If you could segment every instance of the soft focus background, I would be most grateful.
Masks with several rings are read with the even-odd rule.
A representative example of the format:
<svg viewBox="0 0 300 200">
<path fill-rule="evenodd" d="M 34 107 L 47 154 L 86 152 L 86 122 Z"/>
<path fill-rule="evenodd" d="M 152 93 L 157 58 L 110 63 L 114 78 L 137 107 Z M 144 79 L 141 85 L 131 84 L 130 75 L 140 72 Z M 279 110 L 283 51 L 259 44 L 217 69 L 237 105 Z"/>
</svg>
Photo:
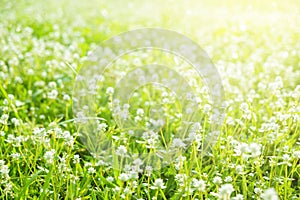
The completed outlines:
<svg viewBox="0 0 300 200">
<path fill-rule="evenodd" d="M 277 1 L 245 1 L 225 0 L 177 1 L 173 0 L 133 1 L 116 0 L 112 1 L 35 1 L 31 0 L 17 1 L 0 0 L 0 175 L 0 196 L 4 199 L 191 199 L 300 199 L 300 160 L 300 104 L 300 0 Z M 226 94 L 226 117 L 219 139 L 210 154 L 200 159 L 196 156 L 197 149 L 190 149 L 186 155 L 182 155 L 171 165 L 158 171 L 149 170 L 137 173 L 133 167 L 119 171 L 114 170 L 90 154 L 78 139 L 78 135 L 72 120 L 72 90 L 74 78 L 86 56 L 103 41 L 119 33 L 142 27 L 154 27 L 170 29 L 181 33 L 197 42 L 213 60 L 221 75 Z M 101 133 L 115 135 L 116 144 L 129 149 L 130 143 L 125 144 L 121 142 L 129 134 L 117 129 L 114 124 L 99 123 Z M 205 134 L 205 128 L 198 128 L 197 133 Z M 210 106 L 205 104 L 201 106 L 205 110 Z"/>
</svg>

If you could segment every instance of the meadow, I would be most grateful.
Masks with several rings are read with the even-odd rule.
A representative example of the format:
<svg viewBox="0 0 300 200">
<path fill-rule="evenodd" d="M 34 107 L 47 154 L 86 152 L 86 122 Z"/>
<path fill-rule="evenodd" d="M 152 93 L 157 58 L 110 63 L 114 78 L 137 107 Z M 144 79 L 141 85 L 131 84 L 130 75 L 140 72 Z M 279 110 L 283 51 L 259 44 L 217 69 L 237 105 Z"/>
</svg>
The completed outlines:
<svg viewBox="0 0 300 200">
<path fill-rule="evenodd" d="M 105 199 L 200 200 L 209 199 L 232 200 L 255 199 L 272 200 L 283 199 L 300 200 L 300 5 L 298 0 L 289 0 L 284 2 L 267 0 L 241 1 L 228 0 L 220 2 L 215 0 L 191 1 L 172 0 L 147 2 L 118 0 L 112 1 L 69 1 L 0 0 L 0 195 L 1 199 Z M 89 72 L 88 63 L 102 42 L 120 33 L 146 27 L 173 30 L 195 41 L 209 57 L 220 75 L 224 94 L 222 100 L 224 111 L 221 123 L 216 128 L 212 119 L 214 103 L 210 99 L 211 93 L 205 83 L 188 62 L 169 53 L 153 50 L 136 51 L 122 56 L 112 63 L 103 76 L 97 76 L 97 81 L 90 80 L 85 88 L 76 88 L 79 73 Z M 156 79 L 170 84 L 171 88 L 155 84 L 141 84 L 148 74 L 159 75 Z M 90 92 L 95 87 L 94 98 L 88 99 L 84 107 L 76 97 L 84 90 Z M 184 100 L 172 91 L 172 87 L 183 93 L 188 87 L 196 97 L 185 96 Z M 151 69 L 141 68 L 150 63 L 169 65 L 172 73 L 156 66 Z M 115 98 L 115 94 L 126 95 L 130 94 L 128 103 Z M 93 112 L 94 118 L 85 118 L 82 111 Z M 194 114 L 186 118 L 182 117 L 184 112 Z M 182 109 L 189 104 L 189 110 Z M 131 90 L 135 85 L 140 86 Z"/>
</svg>

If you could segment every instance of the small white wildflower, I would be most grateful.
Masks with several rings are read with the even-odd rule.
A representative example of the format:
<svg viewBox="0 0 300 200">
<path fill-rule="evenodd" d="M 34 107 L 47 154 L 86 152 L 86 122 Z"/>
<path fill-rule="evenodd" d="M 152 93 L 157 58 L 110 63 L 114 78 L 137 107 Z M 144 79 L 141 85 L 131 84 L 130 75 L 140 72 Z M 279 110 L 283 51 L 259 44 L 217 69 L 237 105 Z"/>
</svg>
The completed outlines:
<svg viewBox="0 0 300 200">
<path fill-rule="evenodd" d="M 107 124 L 105 123 L 100 123 L 97 128 L 99 131 L 104 132 L 106 130 L 107 126 Z"/>
<path fill-rule="evenodd" d="M 185 182 L 187 178 L 186 174 L 176 174 L 175 179 L 178 183 L 179 185 L 179 186 L 183 187 L 185 184 Z"/>
<path fill-rule="evenodd" d="M 8 94 L 8 97 L 12 102 L 15 98 L 13 94 Z"/>
<path fill-rule="evenodd" d="M 226 176 L 224 181 L 228 183 L 231 182 L 232 182 L 232 177 L 231 176 L 227 176 L 227 178 Z"/>
<path fill-rule="evenodd" d="M 73 157 L 73 163 L 75 164 L 80 162 L 80 156 L 77 154 L 76 153 Z"/>
<path fill-rule="evenodd" d="M 245 112 L 248 112 L 249 108 L 248 104 L 244 102 L 240 105 L 240 109 Z"/>
<path fill-rule="evenodd" d="M 124 145 L 120 145 L 116 151 L 116 154 L 120 156 L 125 156 L 127 154 L 127 150 L 125 146 Z"/>
<path fill-rule="evenodd" d="M 162 101 L 163 104 L 167 104 L 171 102 L 170 101 L 169 98 L 163 98 Z"/>
<path fill-rule="evenodd" d="M 89 175 L 90 174 L 94 174 L 96 171 L 93 167 L 89 167 L 88 170 Z"/>
<path fill-rule="evenodd" d="M 15 103 L 17 107 L 20 107 L 24 105 L 25 103 L 18 100 L 17 99 Z"/>
<path fill-rule="evenodd" d="M 234 190 L 233 186 L 231 185 L 233 184 L 226 184 L 222 185 L 219 189 L 218 195 L 219 199 L 222 199 L 226 200 L 230 199 L 230 196 L 231 194 Z"/>
<path fill-rule="evenodd" d="M 57 87 L 57 86 L 56 82 L 52 82 L 54 81 L 48 83 L 49 88 L 53 89 Z"/>
<path fill-rule="evenodd" d="M 1 137 L 5 136 L 5 132 L 4 131 L 0 131 L 0 135 Z"/>
<path fill-rule="evenodd" d="M 145 168 L 146 176 L 151 176 L 153 169 L 151 166 L 146 166 Z"/>
<path fill-rule="evenodd" d="M 257 194 L 261 194 L 262 190 L 259 188 L 254 188 L 254 193 Z"/>
<path fill-rule="evenodd" d="M 139 116 L 135 116 L 134 120 L 136 123 L 142 121 L 142 118 Z"/>
<path fill-rule="evenodd" d="M 6 164 L 5 166 L 5 161 L 1 160 L 0 161 L 0 175 L 7 178 L 8 176 L 9 178 L 9 171 L 10 171 L 8 166 Z"/>
<path fill-rule="evenodd" d="M 56 99 L 58 95 L 58 91 L 55 89 L 51 90 L 51 91 L 47 93 L 47 97 L 50 99 Z"/>
<path fill-rule="evenodd" d="M 15 126 L 19 126 L 20 125 L 20 121 L 18 119 L 14 118 L 12 118 L 11 121 Z"/>
<path fill-rule="evenodd" d="M 118 179 L 124 182 L 128 181 L 129 179 L 129 175 L 126 173 L 122 173 L 120 174 Z"/>
<path fill-rule="evenodd" d="M 206 113 L 210 112 L 212 107 L 210 106 L 212 105 L 206 104 L 205 104 L 203 108 L 203 112 Z"/>
<path fill-rule="evenodd" d="M 135 169 L 137 170 L 133 169 L 135 170 L 129 171 L 129 178 L 132 179 L 138 179 L 139 175 L 138 177 L 138 172 L 141 172 L 141 169 Z"/>
<path fill-rule="evenodd" d="M 0 119 L 0 124 L 7 125 L 7 121 L 9 117 L 9 115 L 7 114 L 3 114 Z"/>
<path fill-rule="evenodd" d="M 234 149 L 235 153 L 236 156 L 240 156 L 243 155 L 243 156 L 247 153 L 249 152 L 249 148 L 248 144 L 244 143 L 238 143 L 240 144 L 236 145 Z"/>
<path fill-rule="evenodd" d="M 236 196 L 231 199 L 233 200 L 244 200 L 244 198 L 242 194 L 237 194 Z"/>
<path fill-rule="evenodd" d="M 54 155 L 55 155 L 55 151 L 56 150 L 52 149 L 49 151 L 45 152 L 44 157 L 47 163 L 49 164 L 53 163 Z"/>
<path fill-rule="evenodd" d="M 261 194 L 261 198 L 264 200 L 279 200 L 279 198 L 274 188 L 270 188 L 266 190 L 262 193 L 264 194 Z"/>
<path fill-rule="evenodd" d="M 100 161 L 99 159 L 95 165 L 96 166 L 106 166 L 109 164 L 104 161 L 100 159 Z"/>
<path fill-rule="evenodd" d="M 238 174 L 242 174 L 243 172 L 243 166 L 239 165 L 236 166 L 236 171 Z"/>
<path fill-rule="evenodd" d="M 108 95 L 112 95 L 114 92 L 114 88 L 112 87 L 108 87 L 106 90 L 106 94 Z"/>
<path fill-rule="evenodd" d="M 137 109 L 136 114 L 139 116 L 143 116 L 144 114 L 144 110 L 142 108 L 138 108 L 140 109 Z"/>
<path fill-rule="evenodd" d="M 293 157 L 297 159 L 300 159 L 300 150 L 293 152 Z"/>
<path fill-rule="evenodd" d="M 214 178 L 212 182 L 215 184 L 221 184 L 222 182 L 222 178 L 218 176 L 214 177 Z"/>
<path fill-rule="evenodd" d="M 160 178 L 159 178 L 157 179 L 156 179 L 153 185 L 154 186 L 149 187 L 152 189 L 164 189 L 167 187 L 164 185 L 164 181 Z"/>
<path fill-rule="evenodd" d="M 205 191 L 206 185 L 205 181 L 196 179 L 197 178 L 193 178 L 192 181 L 192 187 L 193 187 L 198 190 L 198 191 L 203 192 Z"/>
<path fill-rule="evenodd" d="M 114 180 L 114 178 L 110 176 L 105 179 L 109 182 L 113 182 Z"/>
<path fill-rule="evenodd" d="M 64 94 L 63 99 L 63 100 L 68 101 L 70 100 L 70 96 L 68 94 Z"/>
<path fill-rule="evenodd" d="M 257 157 L 261 155 L 261 145 L 260 145 L 256 143 L 250 143 L 249 148 L 249 152 L 251 153 L 252 157 Z"/>
<path fill-rule="evenodd" d="M 12 153 L 11 156 L 13 159 L 17 160 L 21 157 L 20 153 Z"/>
</svg>

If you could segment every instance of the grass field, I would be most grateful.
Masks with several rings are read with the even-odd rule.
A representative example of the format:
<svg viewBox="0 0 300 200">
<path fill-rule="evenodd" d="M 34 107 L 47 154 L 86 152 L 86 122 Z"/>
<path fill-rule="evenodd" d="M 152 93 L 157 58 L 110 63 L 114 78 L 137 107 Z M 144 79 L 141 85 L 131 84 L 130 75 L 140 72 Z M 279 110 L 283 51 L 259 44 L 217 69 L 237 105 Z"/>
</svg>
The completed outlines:
<svg viewBox="0 0 300 200">
<path fill-rule="evenodd" d="M 192 200 L 215 199 L 229 200 L 256 199 L 272 200 L 283 199 L 300 199 L 300 4 L 299 0 L 277 1 L 266 0 L 260 1 L 209 0 L 199 1 L 155 0 L 150 2 L 133 0 L 95 1 L 69 1 L 0 0 L 0 195 L 1 199 L 162 199 L 188 199 Z M 225 115 L 218 137 L 206 152 L 202 153 L 205 139 L 211 132 L 212 105 L 205 84 L 194 72 L 192 66 L 169 55 L 146 51 L 123 56 L 116 61 L 107 72 L 102 88 L 97 91 L 96 106 L 96 133 L 91 142 L 103 142 L 104 135 L 120 160 L 116 162 L 108 162 L 91 150 L 91 146 L 81 138 L 83 134 L 73 109 L 73 88 L 76 77 L 93 51 L 105 40 L 123 32 L 144 27 L 153 27 L 174 30 L 197 42 L 210 57 L 221 77 L 224 90 Z M 180 98 L 166 87 L 146 85 L 136 89 L 131 97 L 127 113 L 132 122 L 130 127 L 123 128 L 117 120 L 123 107 L 112 108 L 114 92 L 118 89 L 114 83 L 136 66 L 157 60 L 172 66 L 189 84 L 197 96 L 197 122 L 184 131 L 186 137 L 180 139 L 173 137 L 182 127 Z M 158 168 L 148 166 L 144 158 L 137 158 L 131 163 L 125 161 L 127 154 L 146 153 L 155 155 L 160 147 L 168 144 L 177 151 L 168 163 Z M 159 114 L 149 116 L 155 108 Z M 150 127 L 156 127 L 152 132 Z"/>
</svg>

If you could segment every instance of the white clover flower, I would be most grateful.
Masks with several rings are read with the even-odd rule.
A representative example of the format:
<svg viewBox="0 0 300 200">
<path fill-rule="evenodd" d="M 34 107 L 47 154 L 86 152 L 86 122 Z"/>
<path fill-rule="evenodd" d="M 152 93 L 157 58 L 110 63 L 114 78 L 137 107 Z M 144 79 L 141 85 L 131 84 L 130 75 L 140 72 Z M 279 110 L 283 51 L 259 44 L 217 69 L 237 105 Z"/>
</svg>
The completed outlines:
<svg viewBox="0 0 300 200">
<path fill-rule="evenodd" d="M 4 160 L 0 160 L 0 166 L 1 168 L 4 164 L 5 166 L 5 161 Z"/>
<path fill-rule="evenodd" d="M 123 145 L 121 145 L 117 148 L 116 153 L 117 155 L 121 156 L 125 156 L 127 154 L 127 150 L 125 146 Z"/>
<path fill-rule="evenodd" d="M 248 144 L 244 143 L 239 143 L 239 144 L 235 146 L 234 151 L 236 156 L 241 156 L 242 154 L 242 156 L 246 155 L 249 151 Z"/>
<path fill-rule="evenodd" d="M 15 140 L 13 142 L 13 146 L 17 147 L 21 146 L 21 143 L 27 141 L 28 139 L 28 137 L 23 136 L 19 136 L 17 137 L 16 137 L 12 140 Z"/>
<path fill-rule="evenodd" d="M 179 157 L 175 159 L 175 168 L 178 170 L 181 168 L 186 160 L 186 157 L 184 156 L 179 156 Z"/>
<path fill-rule="evenodd" d="M 3 101 L 3 105 L 8 105 L 9 103 L 7 99 L 4 99 Z"/>
<path fill-rule="evenodd" d="M 139 116 L 135 116 L 134 120 L 137 124 L 137 122 L 141 122 L 142 120 L 143 119 Z"/>
<path fill-rule="evenodd" d="M 97 129 L 102 132 L 104 132 L 108 126 L 107 125 L 106 123 L 102 123 L 98 124 L 98 125 Z"/>
<path fill-rule="evenodd" d="M 183 187 L 185 184 L 185 182 L 187 178 L 186 174 L 176 174 L 175 176 L 175 180 L 178 182 L 179 186 Z"/>
<path fill-rule="evenodd" d="M 91 167 L 92 165 L 92 163 L 88 162 L 87 162 L 83 165 L 86 167 Z"/>
<path fill-rule="evenodd" d="M 9 115 L 7 114 L 3 114 L 0 119 L 0 124 L 7 125 L 7 121 L 9 117 Z"/>
<path fill-rule="evenodd" d="M 243 103 L 240 105 L 240 109 L 245 112 L 248 112 L 249 111 L 249 107 L 247 103 Z"/>
<path fill-rule="evenodd" d="M 73 157 L 73 163 L 75 164 L 80 162 L 80 156 L 77 154 L 76 153 Z"/>
<path fill-rule="evenodd" d="M 214 178 L 212 182 L 215 184 L 221 184 L 222 182 L 222 178 L 218 176 L 214 177 Z"/>
<path fill-rule="evenodd" d="M 53 89 L 57 87 L 57 86 L 56 82 L 52 82 L 54 81 L 48 83 L 49 88 Z"/>
<path fill-rule="evenodd" d="M 151 166 L 146 166 L 145 168 L 146 176 L 151 176 L 153 169 Z"/>
<path fill-rule="evenodd" d="M 249 152 L 250 152 L 252 157 L 257 157 L 261 155 L 261 145 L 260 145 L 256 143 L 250 143 L 249 148 Z"/>
<path fill-rule="evenodd" d="M 45 128 L 41 128 L 35 127 L 33 130 L 33 134 L 38 137 L 44 137 L 47 135 L 47 131 L 46 133 Z"/>
<path fill-rule="evenodd" d="M 13 159 L 17 160 L 21 157 L 20 153 L 13 153 L 10 155 Z"/>
<path fill-rule="evenodd" d="M 50 99 L 56 99 L 58 95 L 58 91 L 55 89 L 51 90 L 51 91 L 47 93 L 47 97 Z"/>
<path fill-rule="evenodd" d="M 233 184 L 225 184 L 223 185 L 219 188 L 219 190 L 218 195 L 219 199 L 225 200 L 229 200 L 230 198 L 231 193 L 235 190 L 234 189 L 232 185 Z"/>
<path fill-rule="evenodd" d="M 68 94 L 64 94 L 63 96 L 63 100 L 68 101 L 70 100 L 70 96 Z"/>
<path fill-rule="evenodd" d="M 224 181 L 227 183 L 232 182 L 232 180 L 233 180 L 231 176 L 226 176 L 228 177 L 225 177 Z"/>
<path fill-rule="evenodd" d="M 18 100 L 17 99 L 15 103 L 16 107 L 20 107 L 24 105 L 25 103 Z"/>
<path fill-rule="evenodd" d="M 266 190 L 261 194 L 261 198 L 264 200 L 279 200 L 279 198 L 274 188 L 270 188 Z"/>
<path fill-rule="evenodd" d="M 139 175 L 138 177 L 138 172 L 142 172 L 143 171 L 139 169 L 137 170 L 133 169 L 135 170 L 129 171 L 129 173 L 128 174 L 130 179 L 138 179 Z"/>
<path fill-rule="evenodd" d="M 12 102 L 15 98 L 13 94 L 8 94 L 8 97 Z"/>
<path fill-rule="evenodd" d="M 206 113 L 206 114 L 210 112 L 212 108 L 211 105 L 207 104 L 205 104 L 203 108 L 203 112 Z"/>
<path fill-rule="evenodd" d="M 110 176 L 109 176 L 105 179 L 109 182 L 113 182 L 114 180 L 114 178 Z"/>
<path fill-rule="evenodd" d="M 64 131 L 62 134 L 62 138 L 64 138 L 64 140 L 67 145 L 72 146 L 74 142 L 74 138 L 73 137 L 70 133 L 69 131 Z"/>
<path fill-rule="evenodd" d="M 51 149 L 50 151 L 46 151 L 44 155 L 45 161 L 46 159 L 47 164 L 52 164 L 53 162 L 54 157 L 55 153 L 55 149 Z"/>
<path fill-rule="evenodd" d="M 6 163 L 2 160 L 0 160 L 1 161 L 0 166 L 0 175 L 3 177 L 7 177 L 5 178 L 9 177 L 9 171 L 10 171 L 8 166 L 4 164 Z"/>
<path fill-rule="evenodd" d="M 102 160 L 98 160 L 96 164 L 94 165 L 97 166 L 106 166 L 109 164 L 107 163 L 106 162 Z"/>
<path fill-rule="evenodd" d="M 108 95 L 112 95 L 114 92 L 114 88 L 112 87 L 108 87 L 106 90 L 106 94 Z"/>
<path fill-rule="evenodd" d="M 0 135 L 1 137 L 5 136 L 5 132 L 4 131 L 0 131 Z"/>
<path fill-rule="evenodd" d="M 293 158 L 300 159 L 300 150 L 296 151 L 294 151 L 293 154 Z"/>
<path fill-rule="evenodd" d="M 288 154 L 283 154 L 282 156 L 283 162 L 278 163 L 278 165 L 279 165 L 286 164 L 284 165 L 292 166 L 291 161 L 290 163 L 291 159 L 291 156 Z"/>
<path fill-rule="evenodd" d="M 90 174 L 94 174 L 96 171 L 93 167 L 89 167 L 88 170 L 89 175 Z"/>
<path fill-rule="evenodd" d="M 167 104 L 171 102 L 170 101 L 169 98 L 163 98 L 162 101 L 163 104 Z"/>
<path fill-rule="evenodd" d="M 262 191 L 261 188 L 256 188 L 258 187 L 254 188 L 254 193 L 257 194 L 261 194 Z"/>
<path fill-rule="evenodd" d="M 124 182 L 128 181 L 129 179 L 129 174 L 125 173 L 121 173 L 118 178 L 120 180 Z"/>
<path fill-rule="evenodd" d="M 18 119 L 14 118 L 12 118 L 11 121 L 15 126 L 19 126 L 20 125 L 20 121 Z"/>
<path fill-rule="evenodd" d="M 204 180 L 199 180 L 195 178 L 193 178 L 192 181 L 192 187 L 199 191 L 200 192 L 204 192 L 206 188 L 206 184 Z"/>
<path fill-rule="evenodd" d="M 167 187 L 164 185 L 164 181 L 160 178 L 156 179 L 152 186 L 149 187 L 152 189 L 164 189 Z"/>
<path fill-rule="evenodd" d="M 233 118 L 232 117 L 228 117 L 226 120 L 226 124 L 228 125 L 232 125 L 231 126 L 235 124 L 235 122 Z"/>
<path fill-rule="evenodd" d="M 241 194 L 237 194 L 236 196 L 231 199 L 233 200 L 244 200 L 244 196 Z"/>
<path fill-rule="evenodd" d="M 138 108 L 136 112 L 137 115 L 139 116 L 143 116 L 144 114 L 144 110 L 142 108 Z"/>
</svg>

